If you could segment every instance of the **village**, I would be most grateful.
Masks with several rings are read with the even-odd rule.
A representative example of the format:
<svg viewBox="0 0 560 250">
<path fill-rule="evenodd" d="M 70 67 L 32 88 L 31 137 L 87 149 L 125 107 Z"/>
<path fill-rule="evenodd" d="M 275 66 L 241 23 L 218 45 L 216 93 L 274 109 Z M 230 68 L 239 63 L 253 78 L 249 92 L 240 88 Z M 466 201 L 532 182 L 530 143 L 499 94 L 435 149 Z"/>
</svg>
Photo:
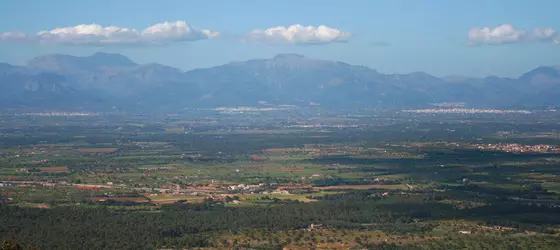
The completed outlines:
<svg viewBox="0 0 560 250">
<path fill-rule="evenodd" d="M 552 145 L 539 144 L 537 145 L 526 145 L 514 143 L 506 143 L 502 144 L 479 144 L 475 145 L 478 149 L 483 150 L 503 151 L 507 152 L 524 153 L 534 152 L 535 153 L 556 153 L 560 152 L 560 148 Z"/>
<path fill-rule="evenodd" d="M 22 196 L 26 193 L 40 189 L 46 190 L 66 190 L 67 194 L 74 192 L 80 193 L 88 200 L 102 203 L 107 201 L 120 202 L 149 203 L 160 205 L 182 202 L 197 203 L 209 198 L 215 202 L 239 204 L 244 200 L 255 198 L 274 200 L 289 200 L 307 202 L 315 201 L 312 197 L 354 189 L 352 186 L 340 186 L 340 188 L 320 187 L 315 187 L 309 184 L 286 184 L 270 183 L 248 184 L 220 185 L 216 184 L 196 185 L 164 184 L 159 187 L 132 187 L 128 185 L 109 182 L 102 184 L 86 184 L 72 183 L 65 180 L 33 181 L 6 180 L 0 182 L 0 188 L 18 190 L 18 192 L 5 192 L 1 193 L 10 196 L 3 203 L 9 203 L 14 200 L 11 196 Z M 355 186 L 359 189 L 379 188 L 383 184 Z M 386 191 L 378 191 L 375 196 L 380 197 L 387 197 L 390 193 Z M 373 181 L 377 183 L 383 183 L 389 180 L 376 177 Z M 415 187 L 406 185 L 401 190 L 411 190 Z M 45 199 L 44 203 L 49 203 Z"/>
</svg>

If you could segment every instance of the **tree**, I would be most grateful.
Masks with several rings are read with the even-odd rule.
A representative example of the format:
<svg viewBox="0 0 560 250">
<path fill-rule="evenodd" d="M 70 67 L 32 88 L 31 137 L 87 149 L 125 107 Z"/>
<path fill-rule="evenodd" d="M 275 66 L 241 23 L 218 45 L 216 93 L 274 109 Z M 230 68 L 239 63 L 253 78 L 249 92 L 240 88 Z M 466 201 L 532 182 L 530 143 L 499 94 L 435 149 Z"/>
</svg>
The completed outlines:
<svg viewBox="0 0 560 250">
<path fill-rule="evenodd" d="M 0 249 L 1 250 L 23 250 L 23 249 L 19 243 L 14 240 L 4 240 Z"/>
<path fill-rule="evenodd" d="M 536 183 L 534 184 L 530 184 L 529 186 L 529 190 L 533 192 L 539 192 L 543 191 L 543 189 L 541 185 L 540 184 L 536 184 Z"/>
<path fill-rule="evenodd" d="M 228 196 L 225 197 L 226 202 L 228 202 L 228 203 L 233 201 L 234 199 L 232 197 Z"/>
<path fill-rule="evenodd" d="M 357 244 L 361 244 L 361 239 L 359 237 L 355 237 L 355 241 Z"/>
</svg>

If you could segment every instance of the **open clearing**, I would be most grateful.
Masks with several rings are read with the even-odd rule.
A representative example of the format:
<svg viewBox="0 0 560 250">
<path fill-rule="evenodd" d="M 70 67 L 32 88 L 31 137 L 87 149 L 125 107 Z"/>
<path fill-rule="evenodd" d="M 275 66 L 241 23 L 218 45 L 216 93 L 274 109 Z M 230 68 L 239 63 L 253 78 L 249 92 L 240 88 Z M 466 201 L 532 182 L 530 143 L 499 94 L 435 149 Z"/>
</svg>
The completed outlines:
<svg viewBox="0 0 560 250">
<path fill-rule="evenodd" d="M 150 202 L 149 200 L 144 197 L 89 197 L 88 200 L 100 202 L 107 201 L 112 200 L 110 201 L 128 202 L 145 203 Z"/>
<path fill-rule="evenodd" d="M 40 168 L 41 172 L 68 172 L 68 168 L 66 167 L 44 167 Z"/>
</svg>

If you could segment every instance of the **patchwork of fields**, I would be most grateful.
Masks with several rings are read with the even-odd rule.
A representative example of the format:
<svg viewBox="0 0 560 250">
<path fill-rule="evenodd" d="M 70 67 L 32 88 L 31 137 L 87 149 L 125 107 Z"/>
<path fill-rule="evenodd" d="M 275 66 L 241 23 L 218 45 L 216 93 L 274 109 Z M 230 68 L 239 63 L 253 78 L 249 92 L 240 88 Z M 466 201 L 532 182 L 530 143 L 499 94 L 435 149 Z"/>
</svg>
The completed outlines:
<svg viewBox="0 0 560 250">
<path fill-rule="evenodd" d="M 510 114 L 497 118 L 484 115 L 470 117 L 442 115 L 437 120 L 431 115 L 383 113 L 354 116 L 343 113 L 326 118 L 280 113 L 273 117 L 255 115 L 251 117 L 206 113 L 151 117 L 111 115 L 95 117 L 33 117 L 2 115 L 6 122 L 0 130 L 0 209 L 4 209 L 1 218 L 0 235 L 29 242 L 30 246 L 49 247 L 45 240 L 30 240 L 27 234 L 37 234 L 41 227 L 19 228 L 10 213 L 29 214 L 22 221 L 26 223 L 47 214 L 64 221 L 81 220 L 95 224 L 123 237 L 111 246 L 115 248 L 146 248 L 142 240 L 155 247 L 274 248 L 298 249 L 314 247 L 322 249 L 351 249 L 383 247 L 433 249 L 477 248 L 504 241 L 503 246 L 522 245 L 537 241 L 543 249 L 558 243 L 560 206 L 560 142 L 553 135 L 560 117 L 547 117 L 548 123 L 535 123 L 539 118 L 538 111 L 528 115 Z M 140 241 L 123 229 L 141 235 L 149 233 L 162 236 L 159 241 L 146 236 Z M 108 245 L 105 234 L 96 231 L 93 238 Z M 74 231 L 76 240 L 83 238 L 85 228 Z M 149 228 L 131 226 L 138 223 L 153 226 Z M 62 226 L 52 231 L 68 234 Z M 116 221 L 131 225 L 120 229 Z"/>
</svg>

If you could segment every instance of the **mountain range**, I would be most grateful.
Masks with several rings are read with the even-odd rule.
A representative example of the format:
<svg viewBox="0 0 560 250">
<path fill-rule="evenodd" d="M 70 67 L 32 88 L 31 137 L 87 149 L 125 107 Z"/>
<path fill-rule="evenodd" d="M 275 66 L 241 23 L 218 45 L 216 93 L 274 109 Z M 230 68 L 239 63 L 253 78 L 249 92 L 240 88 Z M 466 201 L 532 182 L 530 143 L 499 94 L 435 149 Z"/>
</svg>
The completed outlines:
<svg viewBox="0 0 560 250">
<path fill-rule="evenodd" d="M 121 54 L 97 53 L 86 57 L 57 54 L 36 57 L 23 66 L 15 66 L 0 62 L 0 107 L 9 108 L 25 107 L 51 109 L 105 110 L 115 107 L 133 110 L 159 109 L 175 110 L 194 107 L 249 106 L 289 104 L 302 106 L 313 105 L 342 108 L 416 108 L 429 107 L 435 103 L 449 102 L 464 103 L 467 107 L 480 108 L 546 108 L 560 106 L 560 69 L 555 67 L 539 67 L 515 78 L 488 77 L 484 78 L 450 77 L 439 78 L 423 72 L 404 74 L 383 74 L 371 68 L 332 61 L 314 59 L 295 54 L 280 54 L 270 59 L 257 59 L 184 72 L 175 68 L 158 64 L 138 64 Z"/>
</svg>

